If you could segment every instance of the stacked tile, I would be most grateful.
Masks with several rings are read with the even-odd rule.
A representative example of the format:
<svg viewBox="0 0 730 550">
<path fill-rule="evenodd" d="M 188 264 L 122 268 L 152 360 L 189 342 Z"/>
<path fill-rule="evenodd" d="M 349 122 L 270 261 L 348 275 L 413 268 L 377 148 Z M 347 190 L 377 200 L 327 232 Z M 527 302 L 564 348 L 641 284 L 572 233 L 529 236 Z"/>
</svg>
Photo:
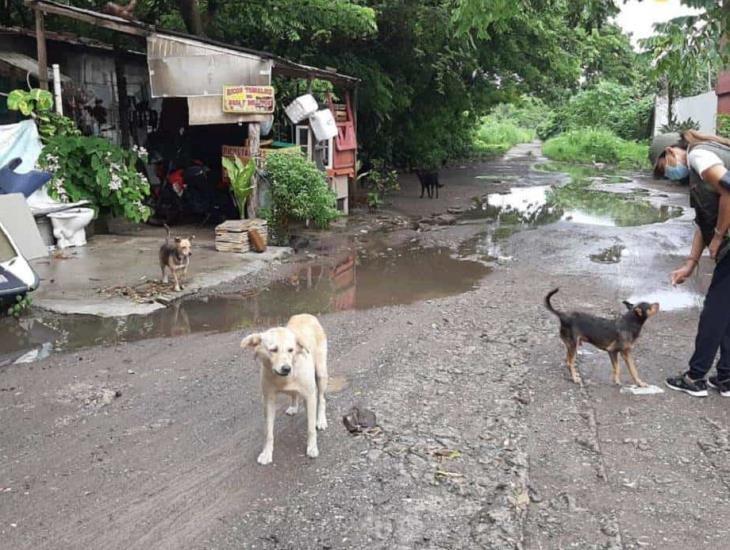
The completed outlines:
<svg viewBox="0 0 730 550">
<path fill-rule="evenodd" d="M 267 222 L 262 219 L 252 219 L 250 220 L 229 220 L 217 226 L 215 230 L 215 247 L 217 251 L 226 252 L 244 253 L 250 251 L 251 247 L 249 242 L 248 231 L 252 229 L 256 230 L 266 242 L 268 237 L 267 226 Z"/>
</svg>

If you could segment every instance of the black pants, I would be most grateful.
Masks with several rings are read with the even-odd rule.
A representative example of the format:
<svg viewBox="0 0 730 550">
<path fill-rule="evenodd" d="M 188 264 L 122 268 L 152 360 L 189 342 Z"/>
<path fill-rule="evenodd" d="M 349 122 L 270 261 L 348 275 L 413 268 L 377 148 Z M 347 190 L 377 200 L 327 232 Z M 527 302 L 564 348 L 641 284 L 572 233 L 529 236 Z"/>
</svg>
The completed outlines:
<svg viewBox="0 0 730 550">
<path fill-rule="evenodd" d="M 720 357 L 717 367 L 719 381 L 730 379 L 730 254 L 727 254 L 715 268 L 710 286 L 704 301 L 703 309 L 700 316 L 698 330 L 695 343 L 695 351 L 689 362 L 690 368 L 688 375 L 691 379 L 695 380 L 704 378 L 711 368 L 717 354 L 718 348 L 720 349 Z"/>
</svg>

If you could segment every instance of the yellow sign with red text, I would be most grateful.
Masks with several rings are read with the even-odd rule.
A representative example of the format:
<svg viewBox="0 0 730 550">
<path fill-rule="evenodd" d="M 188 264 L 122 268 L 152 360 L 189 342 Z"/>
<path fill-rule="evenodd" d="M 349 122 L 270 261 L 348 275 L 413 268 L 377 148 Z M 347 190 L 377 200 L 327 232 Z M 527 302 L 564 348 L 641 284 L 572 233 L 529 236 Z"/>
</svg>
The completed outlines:
<svg viewBox="0 0 730 550">
<path fill-rule="evenodd" d="M 249 114 L 269 114 L 274 112 L 275 98 L 274 88 L 270 86 L 242 86 L 224 86 L 223 91 L 223 102 L 222 107 L 224 113 Z"/>
</svg>

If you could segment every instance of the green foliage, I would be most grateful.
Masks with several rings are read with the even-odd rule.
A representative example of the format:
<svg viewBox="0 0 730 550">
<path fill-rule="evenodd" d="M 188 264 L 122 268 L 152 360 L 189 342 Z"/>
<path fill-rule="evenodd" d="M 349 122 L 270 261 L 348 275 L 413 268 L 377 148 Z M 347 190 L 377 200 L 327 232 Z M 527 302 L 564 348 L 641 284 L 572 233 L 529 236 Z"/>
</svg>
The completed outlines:
<svg viewBox="0 0 730 550">
<path fill-rule="evenodd" d="M 616 24 L 602 26 L 599 31 L 596 27 L 588 31 L 576 30 L 577 34 L 583 34 L 581 41 L 580 58 L 584 81 L 583 88 L 590 88 L 596 86 L 600 81 L 607 80 L 631 87 L 643 83 L 649 65 L 643 57 L 635 52 L 630 40 Z"/>
<path fill-rule="evenodd" d="M 650 119 L 653 103 L 651 96 L 641 94 L 633 88 L 609 81 L 601 81 L 594 87 L 582 90 L 557 109 L 554 116 L 539 128 L 538 132 L 543 139 L 568 130 L 595 127 L 606 128 L 624 139 L 636 140 L 648 137 Z"/>
<path fill-rule="evenodd" d="M 489 118 L 499 122 L 509 122 L 521 128 L 536 131 L 548 120 L 552 113 L 552 109 L 537 97 L 531 96 L 523 96 L 512 103 L 502 103 L 495 106 L 490 113 Z"/>
<path fill-rule="evenodd" d="M 266 216 L 270 225 L 278 230 L 286 230 L 291 221 L 313 222 L 316 227 L 327 228 L 331 222 L 340 217 L 336 207 L 336 195 L 328 186 L 324 174 L 310 161 L 301 155 L 288 153 L 273 153 L 267 157 L 266 169 L 271 185 L 271 204 Z"/>
<path fill-rule="evenodd" d="M 490 115 L 482 117 L 481 124 L 475 134 L 473 147 L 476 153 L 484 154 L 488 155 L 493 154 L 501 154 L 505 152 L 515 145 L 532 141 L 535 137 L 535 130 L 524 128 L 509 120 L 500 120 L 502 115 Z"/>
<path fill-rule="evenodd" d="M 717 135 L 728 138 L 730 138 L 730 114 L 718 114 L 716 123 L 717 127 Z"/>
<path fill-rule="evenodd" d="M 19 111 L 25 116 L 29 116 L 38 111 L 47 111 L 51 109 L 53 105 L 53 97 L 51 93 L 45 90 L 39 89 L 33 89 L 28 91 L 17 89 L 10 92 L 7 98 L 7 106 L 9 110 Z"/>
<path fill-rule="evenodd" d="M 388 194 L 400 189 L 399 185 L 397 172 L 387 168 L 385 162 L 381 159 L 374 159 L 372 162 L 372 167 L 370 171 L 363 173 L 358 176 L 358 180 L 363 180 L 366 186 L 369 190 L 367 196 L 368 207 L 372 212 L 378 209 L 384 202 L 384 197 Z"/>
<path fill-rule="evenodd" d="M 145 177 L 136 170 L 137 161 L 147 153 L 143 150 L 135 149 L 131 151 L 120 148 L 103 138 L 80 136 L 59 136 L 49 138 L 42 152 L 39 162 L 42 167 L 53 174 L 50 189 L 52 195 L 59 199 L 74 202 L 81 200 L 88 200 L 100 211 L 124 217 L 136 223 L 149 219 L 150 209 L 142 203 L 149 194 L 149 185 Z"/>
<path fill-rule="evenodd" d="M 440 168 L 445 161 L 471 153 L 480 117 L 496 104 L 519 100 L 523 94 L 536 94 L 549 103 L 559 102 L 579 88 L 583 77 L 590 83 L 607 77 L 622 82 L 631 80 L 636 57 L 623 34 L 607 22 L 617 9 L 613 0 L 519 0 L 430 0 L 422 3 L 409 0 L 302 0 L 176 2 L 172 0 L 140 0 L 134 14 L 143 21 L 178 30 L 201 32 L 212 38 L 266 51 L 311 65 L 327 67 L 362 78 L 359 90 L 358 137 L 366 158 L 382 158 L 393 165 L 431 169 Z M 63 18 L 48 18 L 49 30 L 67 30 L 108 40 L 103 31 Z M 99 9 L 106 0 L 68 0 L 72 5 Z M 20 0 L 5 0 L 23 13 L 10 20 L 32 19 Z"/>
<path fill-rule="evenodd" d="M 589 163 L 598 162 L 630 168 L 645 168 L 647 164 L 648 147 L 644 145 L 622 139 L 609 130 L 603 129 L 581 129 L 569 131 L 547 141 L 543 147 L 543 151 L 546 156 L 554 160 L 581 163 Z"/>
<path fill-rule="evenodd" d="M 233 160 L 224 156 L 221 161 L 225 170 L 226 170 L 239 212 L 241 219 L 245 218 L 245 209 L 246 203 L 251 194 L 253 187 L 250 183 L 256 169 L 256 165 L 253 159 L 250 159 L 245 165 L 239 157 L 234 157 Z"/>
<path fill-rule="evenodd" d="M 15 303 L 10 306 L 7 311 L 7 315 L 17 318 L 21 317 L 25 313 L 29 310 L 32 304 L 32 300 L 28 294 L 18 295 L 15 298 Z"/>
<path fill-rule="evenodd" d="M 709 9 L 703 15 L 679 17 L 665 23 L 655 24 L 655 34 L 639 42 L 653 61 L 650 76 L 665 86 L 669 99 L 669 114 L 671 118 L 673 100 L 677 97 L 694 95 L 708 90 L 712 86 L 708 79 L 708 73 L 716 75 L 722 64 L 723 56 L 718 47 L 722 34 L 720 20 L 707 20 L 713 10 Z"/>
<path fill-rule="evenodd" d="M 45 142 L 52 137 L 58 135 L 80 135 L 80 132 L 72 119 L 59 114 L 52 110 L 53 104 L 53 97 L 50 92 L 40 89 L 32 89 L 28 91 L 19 89 L 9 92 L 7 100 L 7 109 L 18 111 L 25 116 L 30 116 L 35 120 L 41 140 Z"/>
<path fill-rule="evenodd" d="M 688 129 L 699 130 L 701 125 L 696 121 L 691 118 L 689 118 L 683 121 L 678 121 L 675 116 L 672 116 L 666 124 L 662 125 L 660 129 L 660 133 L 680 133 Z"/>
</svg>

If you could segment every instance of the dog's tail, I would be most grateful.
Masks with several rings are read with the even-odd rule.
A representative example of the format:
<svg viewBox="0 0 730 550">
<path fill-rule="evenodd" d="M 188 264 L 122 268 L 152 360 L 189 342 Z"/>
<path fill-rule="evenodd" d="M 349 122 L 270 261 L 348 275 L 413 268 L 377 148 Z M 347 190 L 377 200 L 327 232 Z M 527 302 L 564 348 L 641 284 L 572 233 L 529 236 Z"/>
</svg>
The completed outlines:
<svg viewBox="0 0 730 550">
<path fill-rule="evenodd" d="M 545 297 L 544 302 L 546 308 L 551 312 L 557 316 L 562 320 L 564 319 L 565 315 L 561 312 L 557 310 L 553 307 L 551 303 L 551 299 L 559 290 L 557 287 L 548 293 Z"/>
<path fill-rule="evenodd" d="M 163 224 L 163 225 L 167 232 L 166 235 L 165 242 L 168 243 L 169 243 L 169 239 L 171 234 L 171 231 L 168 225 L 167 224 Z"/>
</svg>

